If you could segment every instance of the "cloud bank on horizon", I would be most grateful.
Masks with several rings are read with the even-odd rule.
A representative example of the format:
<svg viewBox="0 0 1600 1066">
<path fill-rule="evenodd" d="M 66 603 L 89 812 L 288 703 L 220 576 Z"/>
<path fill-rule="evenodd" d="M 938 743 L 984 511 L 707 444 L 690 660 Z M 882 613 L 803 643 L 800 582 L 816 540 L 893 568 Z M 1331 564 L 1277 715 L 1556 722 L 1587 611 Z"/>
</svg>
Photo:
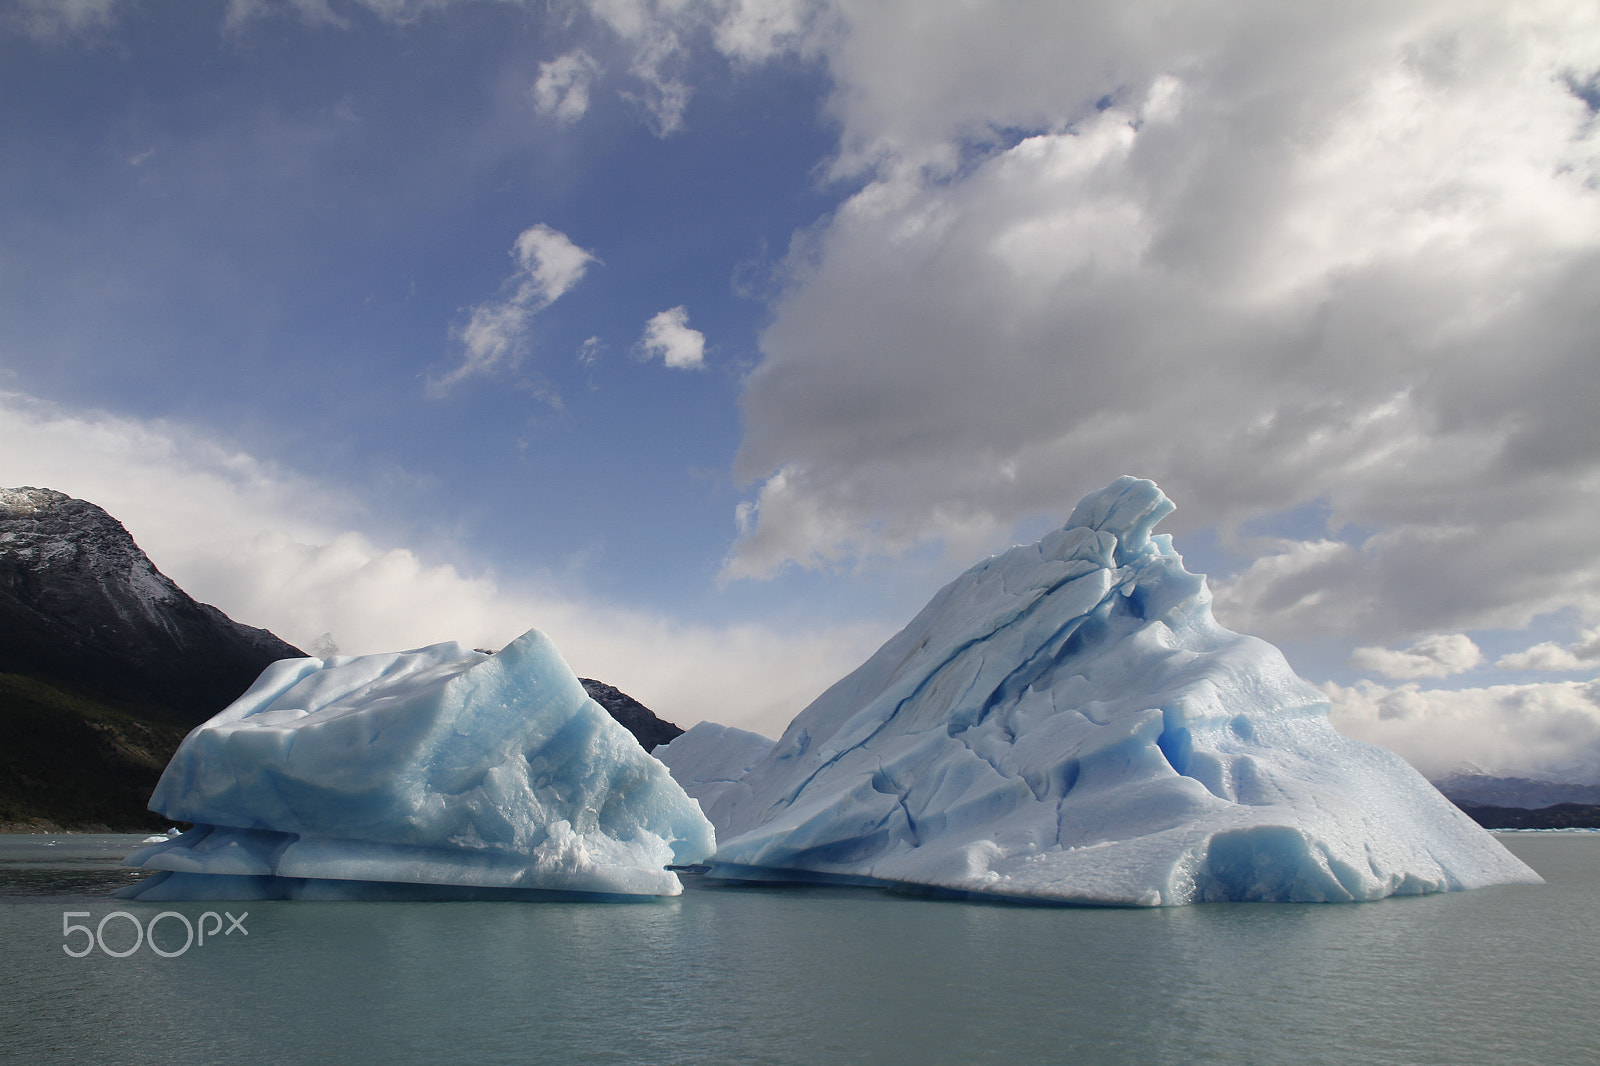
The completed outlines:
<svg viewBox="0 0 1600 1066">
<path fill-rule="evenodd" d="M 24 453 L 36 480 L 104 506 L 125 525 L 158 567 L 198 600 L 222 606 L 237 620 L 268 629 L 317 657 L 406 649 L 449 640 L 498 650 L 532 624 L 552 637 L 575 672 L 653 696 L 658 712 L 691 723 L 709 719 L 769 729 L 793 713 L 793 700 L 822 689 L 853 664 L 859 647 L 884 636 L 870 623 L 798 630 L 752 622 L 701 623 L 646 609 L 599 603 L 576 593 L 555 575 L 512 583 L 375 540 L 364 528 L 374 524 L 346 494 L 221 445 L 180 425 L 149 423 L 98 412 L 66 411 L 0 390 L 0 451 L 10 469 Z M 713 685 L 705 677 L 708 667 L 718 671 Z"/>
<path fill-rule="evenodd" d="M 381 175 L 360 209 L 445 244 L 405 249 L 429 343 L 357 335 L 330 358 L 351 367 L 364 344 L 395 353 L 357 366 L 353 378 L 381 378 L 396 420 L 438 435 L 393 461 L 434 505 L 504 526 L 599 493 L 649 501 L 649 521 L 684 531 L 604 562 L 609 588 L 563 595 L 600 635 L 616 611 L 705 635 L 673 655 L 730 662 L 717 633 L 765 633 L 748 675 L 784 688 L 781 711 L 721 720 L 768 731 L 870 650 L 892 619 L 868 595 L 915 602 L 969 562 L 1060 520 L 1083 493 L 1127 472 L 1157 480 L 1181 508 L 1168 524 L 1179 546 L 1206 560 L 1223 624 L 1283 643 L 1312 680 L 1327 680 L 1337 723 L 1413 759 L 1531 774 L 1600 775 L 1600 14 L 1591 4 L 1508 5 L 1457 0 L 1335 7 L 1222 1 L 1184 8 L 1106 2 L 1072 6 L 810 0 L 234 3 L 207 47 L 245 53 L 266 33 L 294 35 L 309 57 L 357 51 L 371 73 L 400 59 L 374 44 L 381 26 L 419 49 L 469 26 L 514 24 L 505 51 L 454 57 L 487 70 L 480 97 L 441 92 L 410 121 L 446 139 L 447 181 L 415 157 L 416 177 Z M 330 505 L 314 528 L 287 500 L 372 498 L 330 467 L 293 475 L 315 488 L 233 503 L 249 543 L 288 539 L 253 562 L 279 604 L 216 573 L 221 606 L 270 626 L 292 600 L 304 616 L 284 636 L 357 642 L 381 612 L 387 638 L 442 582 L 465 591 L 460 625 L 506 598 L 495 578 L 402 564 L 367 534 L 360 506 Z M 349 177 L 327 161 L 382 128 L 378 90 L 334 77 L 298 127 L 269 80 L 252 121 L 270 110 L 281 171 L 250 179 L 308 195 Z M 130 387 L 84 394 L 30 364 L 48 322 L 0 336 L 11 389 L 50 398 L 47 408 L 8 401 L 12 426 L 86 419 L 231 437 Z M 5 42 L 46 70 L 67 54 L 133 38 L 145 14 L 116 2 L 27 2 L 14 11 Z M 95 259 L 87 231 L 37 223 L 1 242 L 0 274 L 115 275 Z M 482 504 L 487 487 L 441 458 L 469 435 L 475 470 L 539 456 L 577 471 L 528 479 L 528 502 Z M 784 658 L 770 604 L 803 597 L 824 616 L 809 674 L 772 666 Z M 279 356 L 270 313 L 310 315 L 310 302 L 284 281 L 219 333 Z M 129 117 L 107 141 L 228 172 L 221 154 Z M 23 432 L 11 437 L 1 481 L 41 468 Z M 430 298 L 415 277 L 433 260 L 471 266 Z M 576 458 L 605 434 L 638 433 L 606 454 L 603 475 Z M 182 256 L 231 258 L 215 239 L 168 237 Z M 340 449 L 364 455 L 385 421 L 344 431 Z M 513 570 L 511 544 L 481 537 L 474 556 Z M 300 243 L 304 269 L 337 270 L 346 259 Z M 755 149 L 749 129 L 784 132 L 793 153 Z M 311 437 L 337 417 L 317 410 L 292 429 Z M 23 121 L 6 128 L 26 148 L 39 135 Z M 518 600 L 515 608 L 560 613 L 550 599 Z M 252 438 L 283 469 L 307 467 Z M 697 472 L 673 483 L 649 462 Z"/>
</svg>

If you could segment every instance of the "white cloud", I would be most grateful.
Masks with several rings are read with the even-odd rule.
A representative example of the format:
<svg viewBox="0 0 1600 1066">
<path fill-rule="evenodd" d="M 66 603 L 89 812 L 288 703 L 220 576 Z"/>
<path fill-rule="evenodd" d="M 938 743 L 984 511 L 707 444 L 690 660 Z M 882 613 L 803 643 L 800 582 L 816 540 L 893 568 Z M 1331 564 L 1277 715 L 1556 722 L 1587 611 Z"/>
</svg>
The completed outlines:
<svg viewBox="0 0 1600 1066">
<path fill-rule="evenodd" d="M 589 13 L 622 40 L 630 51 L 629 73 L 640 85 L 639 91 L 625 91 L 620 94 L 640 107 L 655 133 L 663 138 L 681 130 L 692 90 L 684 79 L 690 58 L 681 33 L 690 32 L 700 24 L 701 10 L 678 0 L 588 0 Z"/>
<path fill-rule="evenodd" d="M 679 306 L 654 314 L 648 322 L 639 343 L 646 357 L 660 355 L 668 367 L 683 369 L 697 369 L 704 365 L 705 338 L 702 333 L 688 326 L 688 314 L 685 306 Z"/>
<path fill-rule="evenodd" d="M 811 51 L 811 44 L 828 16 L 828 5 L 818 0 L 727 0 L 712 32 L 719 52 L 745 63 L 755 63 L 787 50 Z"/>
<path fill-rule="evenodd" d="M 273 466 L 181 425 L 131 419 L 93 411 L 68 411 L 18 394 L 0 392 L 0 485 L 50 487 L 98 504 L 123 523 L 160 569 L 196 598 L 215 605 L 240 622 L 267 628 L 307 650 L 329 639 L 345 654 L 398 650 L 446 640 L 497 648 L 530 627 L 550 634 L 576 672 L 616 684 L 680 726 L 710 719 L 776 735 L 802 706 L 862 660 L 887 634 L 868 624 L 787 632 L 756 624 L 697 624 L 649 611 L 590 601 L 558 589 L 509 587 L 487 574 L 468 574 L 362 530 L 362 508 L 348 493 Z"/>
<path fill-rule="evenodd" d="M 577 49 L 540 65 L 540 72 L 531 92 L 536 110 L 541 114 L 553 117 L 563 124 L 570 124 L 581 118 L 589 108 L 591 84 L 601 75 L 601 66 L 584 49 Z"/>
<path fill-rule="evenodd" d="M 547 306 L 572 288 L 583 276 L 589 263 L 597 260 L 593 254 L 576 246 L 562 233 L 542 224 L 528 228 L 519 235 L 513 249 L 523 274 L 518 283 L 519 298 L 536 306 Z M 530 296 L 521 295 L 526 290 Z"/>
<path fill-rule="evenodd" d="M 1543 642 L 1521 652 L 1508 654 L 1499 659 L 1496 664 L 1500 669 L 1514 670 L 1570 671 L 1600 668 L 1600 627 L 1583 631 L 1578 641 L 1564 646 L 1555 642 Z"/>
<path fill-rule="evenodd" d="M 1600 781 L 1600 681 L 1511 685 L 1459 690 L 1422 690 L 1415 683 L 1392 688 L 1366 680 L 1353 686 L 1322 685 L 1332 704 L 1331 719 L 1341 733 L 1393 749 L 1433 780 L 1468 767 L 1496 775 L 1576 782 Z"/>
<path fill-rule="evenodd" d="M 463 379 L 488 372 L 514 361 L 526 344 L 529 328 L 534 317 L 575 285 L 583 277 L 590 263 L 599 261 L 592 253 L 577 246 L 564 234 L 540 223 L 520 233 L 511 252 L 517 263 L 516 271 L 502 286 L 504 297 L 472 307 L 468 323 L 457 332 L 464 349 L 461 364 L 429 383 L 429 395 L 442 396 Z"/>
<path fill-rule="evenodd" d="M 585 339 L 579 347 L 576 356 L 577 360 L 584 368 L 592 370 L 599 364 L 604 345 L 599 336 L 595 335 Z"/>
<path fill-rule="evenodd" d="M 20 0 L 11 10 L 0 17 L 4 23 L 18 26 L 26 32 L 40 38 L 49 38 L 101 28 L 111 23 L 120 0 Z"/>
<path fill-rule="evenodd" d="M 1587 490 L 1574 491 L 1550 473 L 1526 471 L 1530 483 L 1495 483 L 1487 470 L 1478 482 L 1446 480 L 1458 497 L 1445 500 L 1445 489 L 1402 471 L 1383 471 L 1366 486 L 1349 485 L 1336 496 L 1343 514 L 1376 525 L 1380 519 L 1392 528 L 1353 540 L 1244 542 L 1245 549 L 1263 552 L 1243 572 L 1215 584 L 1217 613 L 1230 627 L 1283 640 L 1332 635 L 1396 640 L 1445 629 L 1525 628 L 1539 615 L 1572 606 L 1590 612 L 1600 607 L 1600 529 L 1593 523 Z M 1443 524 L 1427 511 L 1434 508 L 1453 510 L 1457 521 Z M 1521 558 L 1542 560 L 1539 566 L 1524 567 L 1510 561 Z M 1413 510 L 1402 496 L 1408 487 L 1416 492 Z"/>
<path fill-rule="evenodd" d="M 1393 650 L 1378 646 L 1357 647 L 1350 657 L 1349 664 L 1354 669 L 1365 672 L 1375 672 L 1392 679 L 1442 678 L 1470 670 L 1483 663 L 1483 655 L 1475 643 L 1464 634 L 1436 634 L 1422 639 L 1403 650 Z"/>
<path fill-rule="evenodd" d="M 709 5 L 678 0 L 588 0 L 583 4 L 590 16 L 622 42 L 628 54 L 627 70 L 637 87 L 618 94 L 637 106 L 655 135 L 665 138 L 682 130 L 692 90 L 686 79 L 691 57 L 683 36 L 701 31 L 718 4 Z M 542 65 L 532 93 L 537 110 L 567 124 L 577 121 L 588 109 L 592 87 L 602 69 L 587 50 L 580 47 Z M 413 19 L 422 8 L 443 6 L 460 0 L 362 0 L 377 14 L 398 21 Z M 798 22 L 775 9 L 775 21 L 756 18 L 756 24 L 770 26 L 768 32 L 789 41 Z M 735 37 L 753 41 L 756 28 Z M 733 4 L 735 11 L 747 5 L 748 0 Z M 781 2 L 771 5 L 780 10 L 787 5 Z"/>
<path fill-rule="evenodd" d="M 686 51 L 675 33 L 661 32 L 638 43 L 628 71 L 643 85 L 641 91 L 620 94 L 644 110 L 657 136 L 664 138 L 684 129 L 684 116 L 692 93 L 687 83 L 680 78 L 668 73 L 671 68 L 686 62 Z"/>
<path fill-rule="evenodd" d="M 1230 579 L 1213 582 L 1214 611 L 1229 627 L 1245 632 L 1271 631 L 1291 635 L 1311 633 L 1326 625 L 1336 594 L 1345 613 L 1367 616 L 1381 611 L 1381 593 L 1360 598 L 1352 596 L 1347 581 L 1367 572 L 1369 563 L 1354 546 L 1340 541 L 1320 539 L 1313 541 L 1278 541 L 1270 546 L 1242 572 Z"/>
<path fill-rule="evenodd" d="M 1284 543 L 1218 594 L 1231 623 L 1275 638 L 1345 634 L 1388 643 L 1446 631 L 1515 626 L 1562 607 L 1599 612 L 1600 377 L 1592 371 L 1600 323 L 1600 123 L 1568 82 L 1600 68 L 1600 12 L 1588 5 L 1523 6 L 1436 0 L 1368 7 L 1217 5 L 1159 10 L 1117 3 L 995 7 L 919 1 L 840 5 L 799 45 L 823 58 L 837 83 L 830 107 L 842 133 L 833 173 L 861 185 L 830 219 L 795 240 L 786 287 L 741 400 L 746 429 L 735 472 L 755 487 L 728 576 L 770 574 L 787 564 L 830 566 L 991 529 L 1000 547 L 1018 522 L 1043 511 L 1065 515 L 1079 495 L 1126 472 L 1156 478 L 1180 505 L 1172 530 L 1216 524 L 1229 545 L 1250 524 L 1317 502 L 1327 508 L 1327 534 Z M 760 56 L 780 38 L 756 36 L 727 51 Z"/>
<path fill-rule="evenodd" d="M 589 0 L 588 10 L 622 45 L 640 104 L 659 135 L 682 128 L 689 99 L 689 43 L 703 32 L 735 63 L 757 63 L 788 50 L 821 60 L 835 82 L 828 115 L 840 134 L 830 173 L 856 190 L 834 215 L 796 237 L 759 366 L 748 379 L 738 474 L 753 486 L 726 576 L 770 575 L 788 564 L 831 568 L 936 543 L 965 563 L 1041 510 L 1064 515 L 1082 493 L 1126 472 L 1156 477 L 1181 505 L 1169 529 L 1217 524 L 1226 543 L 1261 549 L 1252 567 L 1217 586 L 1217 611 L 1230 626 L 1278 638 L 1335 634 L 1395 645 L 1428 633 L 1515 626 L 1562 607 L 1600 613 L 1600 433 L 1595 306 L 1600 305 L 1600 137 L 1591 88 L 1600 64 L 1600 11 L 1588 4 L 1509 5 L 1487 0 L 1418 0 L 1384 5 L 1261 5 L 1234 1 L 1161 9 L 1115 2 L 994 6 L 942 0 L 792 0 Z M 259 480 L 235 496 L 240 538 L 302 581 L 349 588 L 385 569 L 484 619 L 510 592 L 396 552 L 330 511 L 267 504 L 300 493 L 224 450 L 213 460 L 182 459 L 184 477 Z M 553 230 L 536 226 L 517 240 L 518 273 L 462 327 L 463 359 L 434 390 L 514 361 L 537 312 L 576 283 L 593 257 Z M 581 115 L 595 83 L 578 50 L 542 66 L 534 102 L 563 122 Z M 1315 501 L 1327 510 L 1327 529 L 1273 542 L 1238 540 L 1244 528 Z M 1586 669 L 1589 637 L 1501 658 L 1508 669 Z M 1433 694 L 1372 686 L 1362 690 L 1397 723 Z M 1445 669 L 1415 646 L 1408 652 L 1362 649 L 1399 669 Z M 366 0 L 380 16 L 405 20 L 445 0 Z M 83 26 L 109 17 L 111 0 L 49 5 L 29 0 L 27 9 L 83 12 Z M 172 427 L 133 426 L 125 435 L 184 452 Z M 121 434 L 102 417 L 84 432 Z"/>
</svg>

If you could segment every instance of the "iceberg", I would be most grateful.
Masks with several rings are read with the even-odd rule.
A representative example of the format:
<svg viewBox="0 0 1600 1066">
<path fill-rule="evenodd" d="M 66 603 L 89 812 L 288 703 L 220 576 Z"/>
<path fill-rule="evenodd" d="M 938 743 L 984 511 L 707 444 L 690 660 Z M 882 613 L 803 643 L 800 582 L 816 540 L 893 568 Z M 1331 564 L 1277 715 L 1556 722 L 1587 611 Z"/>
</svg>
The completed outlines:
<svg viewBox="0 0 1600 1066">
<path fill-rule="evenodd" d="M 657 747 L 652 754 L 664 764 L 680 786 L 704 808 L 710 807 L 733 783 L 741 778 L 772 749 L 775 741 L 755 732 L 706 721 L 698 724 L 666 744 Z"/>
<path fill-rule="evenodd" d="M 1395 754 L 1335 732 L 1323 694 L 1296 676 L 1275 646 L 1222 628 L 1214 619 L 1205 578 L 1186 571 L 1168 536 L 1150 532 L 1175 507 L 1153 482 L 1125 477 L 1083 499 L 1064 528 L 976 565 L 939 592 L 906 628 L 798 715 L 769 753 L 705 804 L 721 843 L 710 861 L 712 876 L 731 881 L 823 881 L 886 885 L 939 894 L 1071 903 L 1152 906 L 1209 901 L 1350 901 L 1541 880 Z"/>
<path fill-rule="evenodd" d="M 193 830 L 133 852 L 123 864 L 160 872 L 121 891 L 126 898 L 150 900 L 287 898 L 435 899 L 632 898 L 679 894 L 683 886 L 666 866 L 696 864 L 715 847 L 711 825 L 661 764 L 587 694 L 549 639 L 535 629 L 493 655 L 446 643 L 394 654 L 282 660 L 270 666 L 241 698 L 187 735 L 159 780 L 149 807 L 175 821 L 194 822 Z"/>
</svg>

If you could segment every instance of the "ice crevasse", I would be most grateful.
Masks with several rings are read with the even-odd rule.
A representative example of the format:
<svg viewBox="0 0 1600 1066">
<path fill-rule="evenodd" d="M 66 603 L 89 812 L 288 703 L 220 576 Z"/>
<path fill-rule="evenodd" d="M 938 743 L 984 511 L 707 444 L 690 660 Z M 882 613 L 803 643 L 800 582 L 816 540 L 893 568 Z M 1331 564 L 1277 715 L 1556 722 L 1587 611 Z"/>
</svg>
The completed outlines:
<svg viewBox="0 0 1600 1066">
<path fill-rule="evenodd" d="M 1186 571 L 1167 537 L 1150 531 L 1174 506 L 1151 481 L 1125 477 L 1083 499 L 1063 529 L 978 564 L 943 589 L 900 633 L 798 715 L 775 745 L 743 775 L 702 797 L 721 842 L 710 862 L 723 879 L 873 883 L 1021 900 L 1165 906 L 1202 901 L 1353 901 L 1540 879 L 1395 754 L 1335 732 L 1323 694 L 1296 676 L 1275 646 L 1222 628 L 1214 619 L 1205 578 Z"/>
<path fill-rule="evenodd" d="M 268 668 L 247 693 L 186 737 L 155 788 L 150 809 L 196 828 L 131 854 L 124 864 L 160 872 L 121 891 L 125 897 L 150 900 L 283 898 L 444 899 L 634 898 L 678 894 L 683 886 L 667 866 L 696 863 L 712 851 L 714 834 L 699 808 L 627 731 L 591 700 L 548 638 L 532 630 L 492 656 L 449 643 L 394 654 L 282 660 Z"/>
</svg>

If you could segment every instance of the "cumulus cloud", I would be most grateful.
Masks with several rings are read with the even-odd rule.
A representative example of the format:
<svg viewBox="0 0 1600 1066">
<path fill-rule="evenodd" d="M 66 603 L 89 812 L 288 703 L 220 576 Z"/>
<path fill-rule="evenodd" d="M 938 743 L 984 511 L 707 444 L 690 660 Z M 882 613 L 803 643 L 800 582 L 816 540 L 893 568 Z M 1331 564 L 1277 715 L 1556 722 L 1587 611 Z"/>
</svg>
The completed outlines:
<svg viewBox="0 0 1600 1066">
<path fill-rule="evenodd" d="M 681 130 L 692 91 L 685 78 L 690 56 L 682 35 L 699 25 L 702 15 L 696 7 L 673 0 L 589 0 L 587 6 L 591 15 L 621 39 L 630 51 L 628 71 L 640 88 L 620 94 L 641 108 L 657 136 L 665 137 Z"/>
<path fill-rule="evenodd" d="M 1499 659 L 1496 664 L 1500 669 L 1523 671 L 1527 670 L 1560 671 L 1586 670 L 1600 668 L 1600 627 L 1583 631 L 1578 641 L 1564 646 L 1555 642 L 1543 642 L 1521 652 L 1508 654 Z"/>
<path fill-rule="evenodd" d="M 585 9 L 593 19 L 621 41 L 627 56 L 627 73 L 634 87 L 618 91 L 621 97 L 635 105 L 654 134 L 664 138 L 682 130 L 693 90 L 686 77 L 692 56 L 683 36 L 703 28 L 708 18 L 717 21 L 707 6 L 675 0 L 589 0 L 570 9 Z M 578 48 L 540 65 L 540 73 L 531 92 L 536 109 L 564 123 L 574 123 L 588 111 L 591 90 L 603 70 L 587 49 Z M 398 20 L 413 18 L 420 7 L 440 6 L 461 0 L 363 0 L 376 14 Z M 753 42 L 763 31 L 777 38 L 796 25 L 795 19 L 776 11 L 770 19 L 751 15 L 750 28 L 737 38 Z M 738 0 L 722 18 L 732 20 L 747 3 Z M 787 0 L 780 0 L 773 7 L 788 8 Z"/>
<path fill-rule="evenodd" d="M 1043 511 L 1064 515 L 1079 495 L 1127 472 L 1156 478 L 1181 507 L 1169 528 L 1217 525 L 1225 542 L 1262 558 L 1218 595 L 1231 623 L 1275 638 L 1342 634 L 1391 643 L 1429 633 L 1524 625 L 1538 613 L 1574 606 L 1600 609 L 1600 536 L 1592 503 L 1600 478 L 1600 377 L 1593 373 L 1600 285 L 1600 124 L 1578 85 L 1600 66 L 1600 13 L 1581 5 L 1529 8 L 1439 0 L 1364 7 L 1217 5 L 1175 11 L 1108 3 L 987 7 L 920 2 L 840 5 L 802 47 L 828 64 L 841 142 L 831 173 L 859 188 L 827 221 L 795 239 L 785 288 L 740 402 L 746 428 L 735 473 L 754 486 L 728 576 L 771 574 L 785 565 L 826 566 L 990 531 L 998 548 L 1019 521 Z M 1273 543 L 1241 542 L 1246 528 L 1314 503 L 1327 511 L 1326 534 Z M 728 50 L 759 55 L 782 39 L 758 35 Z"/>
<path fill-rule="evenodd" d="M 1435 781 L 1464 768 L 1496 775 L 1573 782 L 1600 781 L 1600 682 L 1559 682 L 1452 690 L 1424 690 L 1414 683 L 1392 688 L 1365 680 L 1351 687 L 1328 683 L 1322 686 L 1331 701 L 1333 724 L 1344 734 L 1391 748 Z"/>
<path fill-rule="evenodd" d="M 523 276 L 518 282 L 518 296 L 540 306 L 546 306 L 571 289 L 583 276 L 590 262 L 596 261 L 593 254 L 576 246 L 562 233 L 542 224 L 523 231 L 518 237 L 513 250 Z M 531 291 L 531 297 L 521 296 L 525 289 Z"/>
<path fill-rule="evenodd" d="M 821 0 L 733 0 L 724 4 L 712 30 L 718 51 L 743 63 L 757 63 L 789 50 L 808 52 L 812 50 L 811 43 L 819 37 L 829 17 L 829 6 Z"/>
<path fill-rule="evenodd" d="M 1421 639 L 1404 650 L 1393 650 L 1378 646 L 1357 647 L 1350 657 L 1349 665 L 1358 671 L 1378 673 L 1392 679 L 1442 678 L 1470 670 L 1483 663 L 1483 655 L 1475 643 L 1464 634 L 1437 634 Z"/>
<path fill-rule="evenodd" d="M 651 130 L 662 139 L 682 130 L 693 89 L 688 78 L 693 57 L 685 39 L 708 33 L 721 54 L 744 64 L 767 60 L 789 49 L 811 52 L 811 38 L 830 22 L 828 5 L 819 0 L 578 0 L 553 6 L 570 29 L 576 12 L 585 12 L 609 39 L 603 46 L 621 41 L 632 86 L 617 94 L 637 107 Z M 588 111 L 593 86 L 604 71 L 587 48 L 577 48 L 544 63 L 529 95 L 536 109 L 566 125 L 577 121 Z M 14 10 L 0 12 L 0 26 L 11 25 L 41 39 L 91 31 L 113 24 L 121 9 L 137 7 L 122 0 L 18 0 Z M 327 0 L 226 0 L 224 30 L 237 33 L 259 20 L 292 12 L 306 22 L 349 30 L 356 24 Z M 413 23 L 430 11 L 466 4 L 470 0 L 343 0 L 339 8 L 362 7 L 370 15 L 393 23 Z M 531 0 L 512 0 L 533 7 Z"/>
<path fill-rule="evenodd" d="M 669 68 L 684 63 L 685 50 L 675 34 L 664 33 L 658 36 L 638 43 L 629 71 L 643 86 L 637 91 L 623 91 L 620 95 L 640 107 L 657 136 L 664 138 L 684 129 L 684 117 L 692 91 L 685 81 L 668 73 Z"/>
<path fill-rule="evenodd" d="M 648 357 L 660 356 L 668 367 L 683 369 L 697 369 L 704 365 L 705 338 L 702 333 L 688 326 L 687 308 L 681 305 L 655 314 L 649 320 L 639 343 L 641 351 Z"/>
<path fill-rule="evenodd" d="M 510 251 L 518 267 L 502 286 L 503 297 L 472 307 L 468 323 L 457 331 L 463 347 L 462 362 L 443 376 L 430 382 L 429 395 L 443 396 L 462 379 L 489 372 L 513 361 L 525 347 L 533 318 L 574 286 L 583 277 L 590 263 L 599 261 L 592 253 L 577 246 L 564 234 L 541 223 L 521 232 Z"/>
<path fill-rule="evenodd" d="M 0 485 L 50 487 L 98 504 L 122 521 L 152 560 L 190 594 L 247 624 L 265 627 L 304 649 L 336 647 L 347 655 L 398 650 L 446 640 L 497 648 L 528 628 L 541 628 L 554 639 L 575 671 L 619 685 L 680 726 L 709 718 L 776 736 L 802 706 L 858 663 L 888 634 L 866 624 L 787 632 L 756 624 L 694 624 L 661 613 L 597 603 L 555 588 L 516 587 L 423 556 L 372 531 L 352 494 L 273 466 L 187 427 L 52 406 L 13 392 L 0 392 Z"/>
<path fill-rule="evenodd" d="M 591 85 L 601 72 L 600 64 L 583 49 L 577 49 L 540 65 L 540 73 L 531 91 L 534 106 L 540 114 L 551 116 L 563 124 L 573 123 L 585 114 L 589 106 Z"/>
</svg>

